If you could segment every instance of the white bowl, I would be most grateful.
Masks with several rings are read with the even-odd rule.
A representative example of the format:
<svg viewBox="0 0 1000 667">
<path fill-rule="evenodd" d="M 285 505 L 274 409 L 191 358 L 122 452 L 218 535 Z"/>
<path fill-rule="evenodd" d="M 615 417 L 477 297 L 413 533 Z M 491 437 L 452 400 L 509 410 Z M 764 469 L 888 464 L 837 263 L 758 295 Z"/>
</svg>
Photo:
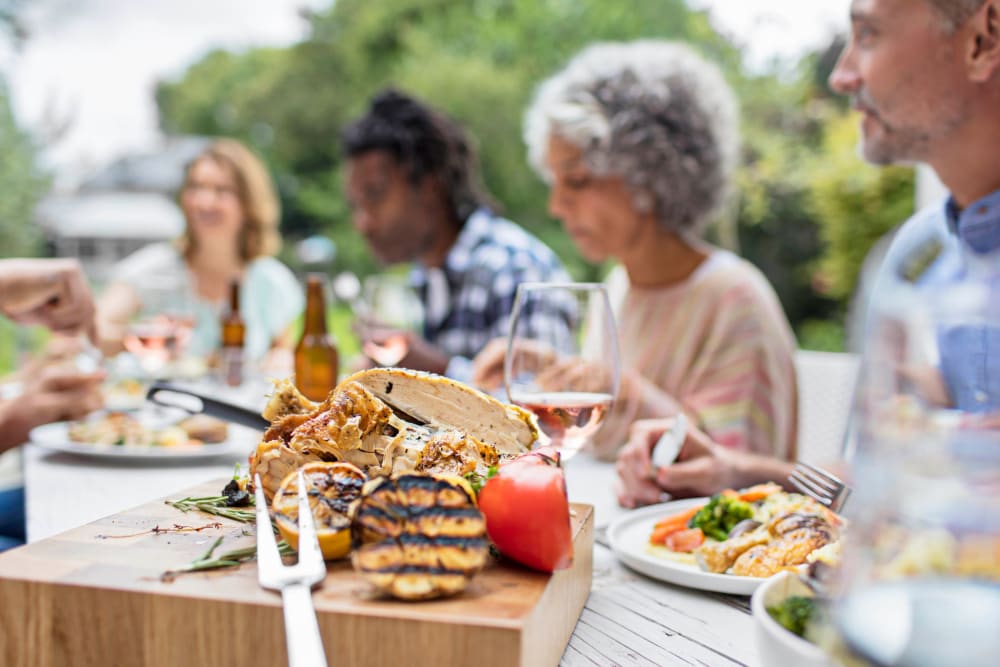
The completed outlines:
<svg viewBox="0 0 1000 667">
<path fill-rule="evenodd" d="M 751 598 L 751 608 L 755 623 L 756 642 L 762 667 L 834 667 L 835 663 L 817 646 L 799 637 L 786 629 L 774 620 L 767 611 L 767 607 L 773 607 L 792 595 L 812 597 L 812 591 L 800 581 L 797 573 L 786 571 L 772 576 L 758 587 Z"/>
</svg>

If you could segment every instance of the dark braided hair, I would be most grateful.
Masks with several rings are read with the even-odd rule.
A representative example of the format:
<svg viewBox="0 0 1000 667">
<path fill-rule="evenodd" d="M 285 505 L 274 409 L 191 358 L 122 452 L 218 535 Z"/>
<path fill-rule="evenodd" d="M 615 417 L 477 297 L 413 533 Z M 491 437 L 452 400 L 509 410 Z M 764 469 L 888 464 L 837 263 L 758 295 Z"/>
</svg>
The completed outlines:
<svg viewBox="0 0 1000 667">
<path fill-rule="evenodd" d="M 446 115 L 395 89 L 385 89 L 372 99 L 367 113 L 346 128 L 342 137 L 343 152 L 349 159 L 376 150 L 388 152 L 406 170 L 409 181 L 415 185 L 430 177 L 438 179 L 444 190 L 456 222 L 462 224 L 480 206 L 499 212 L 499 207 L 481 181 L 477 154 L 469 137 L 455 121 Z"/>
</svg>

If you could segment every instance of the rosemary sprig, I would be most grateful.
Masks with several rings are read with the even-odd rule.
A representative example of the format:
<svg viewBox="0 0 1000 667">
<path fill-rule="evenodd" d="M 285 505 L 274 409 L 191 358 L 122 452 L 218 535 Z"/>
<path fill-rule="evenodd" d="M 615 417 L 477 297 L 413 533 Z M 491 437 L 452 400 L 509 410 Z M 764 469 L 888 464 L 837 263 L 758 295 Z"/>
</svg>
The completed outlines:
<svg viewBox="0 0 1000 667">
<path fill-rule="evenodd" d="M 226 504 L 228 500 L 227 496 L 207 496 L 205 497 L 189 497 L 178 500 L 166 500 L 165 503 L 185 512 L 196 510 L 246 523 L 255 522 L 255 514 L 253 510 L 230 507 Z"/>
<path fill-rule="evenodd" d="M 161 576 L 161 580 L 165 582 L 173 581 L 177 576 L 189 573 L 237 566 L 256 557 L 256 546 L 254 545 L 231 551 L 213 558 L 213 554 L 224 539 L 220 535 L 206 552 L 190 563 L 177 569 L 164 572 Z M 282 539 L 277 545 L 279 552 L 282 556 L 289 556 L 296 552 Z"/>
<path fill-rule="evenodd" d="M 199 511 L 245 523 L 254 523 L 256 518 L 254 509 L 246 509 L 232 506 L 236 492 L 246 490 L 241 484 L 238 465 L 233 478 L 237 484 L 230 483 L 221 495 L 198 497 L 189 497 L 178 500 L 166 500 L 165 503 L 183 512 Z M 215 551 L 224 539 L 220 535 L 206 552 L 193 561 L 177 569 L 164 572 L 161 576 L 161 580 L 168 582 L 182 574 L 237 566 L 256 557 L 256 546 L 252 545 L 213 557 Z M 293 555 L 295 551 L 282 539 L 277 545 L 281 556 Z M 253 495 L 240 493 L 237 501 L 253 508 L 255 504 Z M 276 526 L 272 523 L 271 528 L 278 534 Z"/>
</svg>

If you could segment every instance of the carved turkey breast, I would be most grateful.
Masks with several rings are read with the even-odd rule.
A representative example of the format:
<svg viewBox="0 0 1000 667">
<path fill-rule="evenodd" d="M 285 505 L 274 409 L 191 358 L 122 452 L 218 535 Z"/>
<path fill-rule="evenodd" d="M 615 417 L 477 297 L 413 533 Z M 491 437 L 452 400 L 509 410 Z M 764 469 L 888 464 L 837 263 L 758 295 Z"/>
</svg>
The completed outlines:
<svg viewBox="0 0 1000 667">
<path fill-rule="evenodd" d="M 263 413 L 272 423 L 251 458 L 251 475 L 259 473 L 268 499 L 276 492 L 284 476 L 310 461 L 345 461 L 357 465 L 371 477 L 402 474 L 414 471 L 463 475 L 473 471 L 484 475 L 490 466 L 529 450 L 540 436 L 534 416 L 518 407 L 507 405 L 467 385 L 442 376 L 403 369 L 377 368 L 356 373 L 342 381 L 320 405 L 307 400 L 288 379 L 278 383 Z"/>
</svg>

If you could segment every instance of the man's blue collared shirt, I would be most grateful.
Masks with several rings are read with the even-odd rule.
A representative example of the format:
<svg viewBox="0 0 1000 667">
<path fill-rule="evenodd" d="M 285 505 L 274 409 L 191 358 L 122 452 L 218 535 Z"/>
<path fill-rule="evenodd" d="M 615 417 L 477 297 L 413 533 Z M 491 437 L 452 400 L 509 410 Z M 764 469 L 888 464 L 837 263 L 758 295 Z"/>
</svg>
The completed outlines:
<svg viewBox="0 0 1000 667">
<path fill-rule="evenodd" d="M 940 360 L 943 376 L 955 406 L 960 409 L 975 412 L 1000 410 L 1000 322 L 990 319 L 981 323 L 964 323 L 942 327 L 938 335 Z M 953 199 L 949 199 L 945 208 L 949 229 L 966 251 L 966 259 L 985 262 L 987 270 L 970 276 L 968 261 L 956 263 L 953 275 L 928 276 L 928 279 L 941 279 L 944 283 L 962 280 L 977 280 L 986 282 L 991 290 L 996 290 L 1000 267 L 996 260 L 1000 254 L 1000 190 L 959 211 Z M 999 314 L 988 308 L 987 313 Z"/>
<path fill-rule="evenodd" d="M 934 211 L 920 213 L 901 230 L 887 258 L 886 265 L 895 275 L 939 296 L 948 296 L 948 286 L 975 282 L 983 284 L 992 291 L 985 308 L 970 320 L 941 324 L 937 336 L 941 373 L 955 408 L 972 412 L 1000 410 L 1000 311 L 995 308 L 1000 287 L 1000 190 L 977 201 L 963 210 L 950 198 Z"/>
</svg>

